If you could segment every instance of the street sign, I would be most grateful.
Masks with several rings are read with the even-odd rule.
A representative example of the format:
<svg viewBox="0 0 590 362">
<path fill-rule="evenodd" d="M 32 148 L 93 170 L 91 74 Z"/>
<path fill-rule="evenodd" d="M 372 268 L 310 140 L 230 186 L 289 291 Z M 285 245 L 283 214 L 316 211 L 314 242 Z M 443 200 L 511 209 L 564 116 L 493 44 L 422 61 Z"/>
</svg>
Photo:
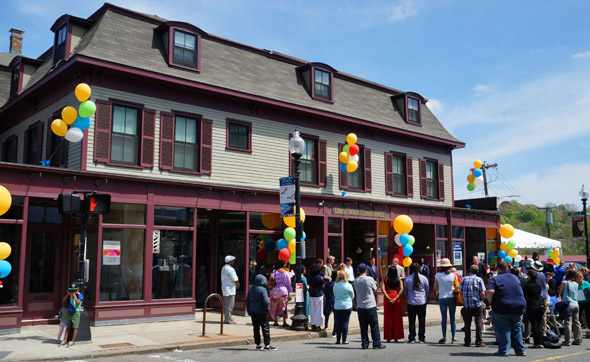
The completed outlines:
<svg viewBox="0 0 590 362">
<path fill-rule="evenodd" d="M 583 216 L 584 214 L 584 212 L 582 211 L 578 212 L 570 212 L 566 215 L 569 216 Z M 589 216 L 590 216 L 590 212 L 586 212 L 586 215 Z"/>
<path fill-rule="evenodd" d="M 295 204 L 295 177 L 284 177 L 280 179 L 280 202 L 281 216 L 284 217 L 291 216 L 295 216 L 295 212 L 294 208 Z"/>
</svg>

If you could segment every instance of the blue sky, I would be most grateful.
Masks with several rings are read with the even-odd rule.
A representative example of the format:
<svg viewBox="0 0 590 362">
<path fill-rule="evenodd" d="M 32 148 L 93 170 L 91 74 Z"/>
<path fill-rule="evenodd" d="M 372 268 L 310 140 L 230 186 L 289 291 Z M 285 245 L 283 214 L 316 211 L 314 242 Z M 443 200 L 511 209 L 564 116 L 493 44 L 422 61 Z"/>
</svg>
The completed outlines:
<svg viewBox="0 0 590 362">
<path fill-rule="evenodd" d="M 405 91 L 415 91 L 429 99 L 428 105 L 451 132 L 468 145 L 454 154 L 455 195 L 457 199 L 483 196 L 483 186 L 472 192 L 466 190 L 466 177 L 473 160 L 479 159 L 498 164 L 498 170 L 489 171 L 491 195 L 543 206 L 548 202 L 580 204 L 578 193 L 583 183 L 590 186 L 590 160 L 586 156 L 590 148 L 590 23 L 590 0 L 537 1 L 381 0 L 270 1 L 190 0 L 163 1 L 157 0 L 112 0 L 116 5 L 174 20 L 190 22 L 210 33 L 253 46 L 277 51 L 310 61 L 324 62 L 341 71 Z M 0 38 L 0 51 L 8 51 L 9 29 L 13 27 L 25 30 L 23 48 L 24 55 L 35 58 L 52 45 L 53 35 L 49 29 L 57 18 L 66 13 L 80 17 L 89 17 L 104 2 L 88 0 L 82 2 L 31 0 L 23 1 L 3 0 L 0 6 L 0 23 L 5 25 L 5 36 Z"/>
</svg>

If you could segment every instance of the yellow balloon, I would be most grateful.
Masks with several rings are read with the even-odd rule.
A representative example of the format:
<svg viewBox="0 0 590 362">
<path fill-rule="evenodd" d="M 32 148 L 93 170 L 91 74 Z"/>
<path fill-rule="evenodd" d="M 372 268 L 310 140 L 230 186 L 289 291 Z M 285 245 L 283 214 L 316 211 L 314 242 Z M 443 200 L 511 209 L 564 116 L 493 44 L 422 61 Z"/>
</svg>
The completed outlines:
<svg viewBox="0 0 590 362">
<path fill-rule="evenodd" d="M 283 218 L 283 222 L 289 227 L 295 228 L 296 226 L 295 217 L 293 216 L 289 216 L 291 217 L 285 217 Z M 306 222 L 305 221 L 305 213 L 303 208 L 300 208 L 300 218 L 302 223 Z"/>
<path fill-rule="evenodd" d="M 347 164 L 349 161 L 350 156 L 349 155 L 347 152 L 341 152 L 339 155 L 339 159 L 341 163 Z"/>
<path fill-rule="evenodd" d="M 561 254 L 560 253 L 558 249 L 554 249 L 553 251 L 553 255 L 556 257 L 557 257 Z"/>
<path fill-rule="evenodd" d="M 467 179 L 469 183 L 474 183 L 475 181 L 475 176 L 472 174 L 468 174 Z"/>
<path fill-rule="evenodd" d="M 511 238 L 514 234 L 514 228 L 512 225 L 508 224 L 505 224 L 500 227 L 500 235 L 506 239 L 507 239 Z"/>
<path fill-rule="evenodd" d="M 11 247 L 8 243 L 4 242 L 0 242 L 0 260 L 6 259 L 11 253 Z"/>
<path fill-rule="evenodd" d="M 51 129 L 53 133 L 60 137 L 64 137 L 66 135 L 68 128 L 67 124 L 62 120 L 60 119 L 55 119 L 51 124 Z"/>
<path fill-rule="evenodd" d="M 67 106 L 62 109 L 62 111 L 61 115 L 63 120 L 67 125 L 71 125 L 76 119 L 78 115 L 77 111 L 74 107 L 68 106 Z"/>
<path fill-rule="evenodd" d="M 509 254 L 507 255 L 514 259 L 518 254 L 518 251 L 516 249 L 513 249 L 509 250 L 507 254 Z"/>
<path fill-rule="evenodd" d="M 560 258 L 558 257 L 556 257 L 552 260 L 554 260 L 554 264 L 556 264 L 556 265 L 560 263 Z"/>
<path fill-rule="evenodd" d="M 10 193 L 4 186 L 0 185 L 0 216 L 6 213 L 9 209 L 11 205 L 12 201 L 12 197 Z"/>
<path fill-rule="evenodd" d="M 288 248 L 291 254 L 295 253 L 296 251 L 296 242 L 294 238 L 293 240 L 289 241 Z"/>
<path fill-rule="evenodd" d="M 481 160 L 477 159 L 479 160 L 475 160 L 474 163 L 474 167 L 477 169 L 481 168 L 483 164 Z"/>
<path fill-rule="evenodd" d="M 507 244 L 503 243 L 502 243 L 500 247 L 500 250 L 504 250 L 504 251 L 508 252 L 508 248 Z"/>
<path fill-rule="evenodd" d="M 265 249 L 265 241 L 260 241 L 258 245 L 260 249 Z"/>
<path fill-rule="evenodd" d="M 356 171 L 358 167 L 358 163 L 356 161 L 352 160 L 350 160 L 347 164 L 347 172 L 350 173 L 354 172 Z"/>
<path fill-rule="evenodd" d="M 89 85 L 85 83 L 81 83 L 76 86 L 75 91 L 76 98 L 81 102 L 87 101 L 91 94 L 91 89 Z"/>
<path fill-rule="evenodd" d="M 275 229 L 279 227 L 281 223 L 281 219 L 280 214 L 268 213 L 263 213 L 261 216 L 261 220 L 263 225 L 270 230 Z"/>
<path fill-rule="evenodd" d="M 357 138 L 356 134 L 352 133 L 351 133 L 347 135 L 347 141 L 348 145 L 352 145 L 356 143 L 357 142 Z"/>
<path fill-rule="evenodd" d="M 399 234 L 410 233 L 413 227 L 413 222 L 411 218 L 409 216 L 405 215 L 400 215 L 394 219 L 394 227 L 395 231 Z"/>
<path fill-rule="evenodd" d="M 403 266 L 405 267 L 409 267 L 412 263 L 412 259 L 409 257 L 405 257 L 403 260 Z"/>
</svg>

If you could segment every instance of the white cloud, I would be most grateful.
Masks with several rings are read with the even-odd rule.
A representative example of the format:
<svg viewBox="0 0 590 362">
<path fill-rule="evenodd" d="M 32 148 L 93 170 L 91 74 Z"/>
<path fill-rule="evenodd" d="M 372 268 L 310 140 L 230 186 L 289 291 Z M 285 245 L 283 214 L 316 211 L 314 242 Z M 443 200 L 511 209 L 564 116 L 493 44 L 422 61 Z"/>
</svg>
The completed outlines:
<svg viewBox="0 0 590 362">
<path fill-rule="evenodd" d="M 480 95 L 484 93 L 487 93 L 491 91 L 491 87 L 487 86 L 489 85 L 480 84 L 476 84 L 473 88 L 474 92 L 475 90 L 476 95 Z"/>
<path fill-rule="evenodd" d="M 388 20 L 392 22 L 397 22 L 416 15 L 417 11 L 414 6 L 411 2 L 406 0 L 401 3 L 402 4 L 397 5 L 392 9 L 392 13 Z"/>
<path fill-rule="evenodd" d="M 429 99 L 427 103 L 426 104 L 431 111 L 436 115 L 442 113 L 442 112 L 444 108 L 443 104 L 438 100 L 434 99 Z"/>
<path fill-rule="evenodd" d="M 590 57 L 590 51 L 584 51 L 586 52 L 581 52 L 571 55 L 570 58 L 575 59 L 589 59 Z"/>
</svg>

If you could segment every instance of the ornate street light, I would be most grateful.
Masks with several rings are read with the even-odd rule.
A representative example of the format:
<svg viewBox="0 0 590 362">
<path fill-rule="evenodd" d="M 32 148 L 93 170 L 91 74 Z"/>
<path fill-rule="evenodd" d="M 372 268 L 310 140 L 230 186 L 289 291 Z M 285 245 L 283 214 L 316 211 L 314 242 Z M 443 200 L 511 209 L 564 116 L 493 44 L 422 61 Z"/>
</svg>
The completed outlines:
<svg viewBox="0 0 590 362">
<path fill-rule="evenodd" d="M 579 195 L 583 204 L 584 231 L 585 240 L 586 260 L 586 266 L 590 268 L 590 255 L 589 246 L 588 225 L 587 220 L 586 203 L 588 199 L 590 193 L 589 191 L 585 189 L 584 185 L 582 185 L 582 189 L 580 190 Z"/>
<path fill-rule="evenodd" d="M 302 288 L 301 270 L 302 246 L 301 238 L 302 236 L 302 224 L 300 218 L 300 160 L 305 149 L 305 143 L 299 132 L 295 130 L 289 142 L 289 150 L 294 159 L 295 171 L 294 177 L 295 179 L 295 210 L 296 232 L 296 290 Z M 296 296 L 295 314 L 292 318 L 291 330 L 307 330 L 307 323 L 308 319 L 304 312 L 304 302 L 301 298 L 297 298 L 297 291 Z M 305 296 L 305 291 L 302 292 Z"/>
</svg>

